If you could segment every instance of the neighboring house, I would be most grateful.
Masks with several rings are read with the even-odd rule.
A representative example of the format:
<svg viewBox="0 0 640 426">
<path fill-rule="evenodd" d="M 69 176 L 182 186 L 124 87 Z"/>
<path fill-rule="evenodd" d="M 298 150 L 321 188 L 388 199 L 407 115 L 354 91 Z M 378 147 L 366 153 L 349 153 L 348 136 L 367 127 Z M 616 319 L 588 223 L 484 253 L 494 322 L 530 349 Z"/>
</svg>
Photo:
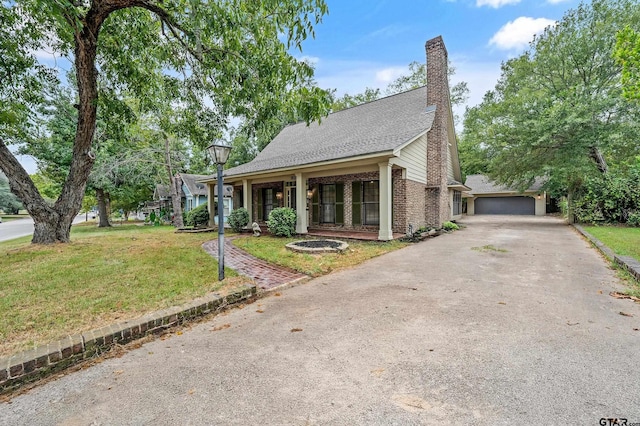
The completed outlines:
<svg viewBox="0 0 640 426">
<path fill-rule="evenodd" d="M 352 231 L 359 230 L 378 232 L 378 240 L 391 240 L 394 232 L 403 234 L 427 225 L 440 227 L 444 222 L 461 218 L 461 191 L 468 189 L 462 184 L 450 100 L 447 67 L 447 53 L 441 36 L 426 42 L 427 64 L 427 86 L 330 114 L 319 123 L 287 125 L 253 161 L 224 171 L 225 183 L 234 186 L 234 203 L 249 210 L 251 221 L 264 222 L 273 208 L 281 206 L 291 207 L 297 211 L 296 233 L 304 234 L 311 228 Z M 215 175 L 203 180 L 212 192 L 216 179 Z"/>
<path fill-rule="evenodd" d="M 520 192 L 494 183 L 487 176 L 477 174 L 468 176 L 464 184 L 472 189 L 466 192 L 471 196 L 467 198 L 467 215 L 495 214 L 516 215 L 545 215 L 547 212 L 547 204 L 551 201 L 546 193 L 541 189 L 543 182 L 537 179 L 532 186 L 524 192 Z"/>
<path fill-rule="evenodd" d="M 200 181 L 208 177 L 205 175 L 179 173 L 174 176 L 178 179 L 184 196 L 184 200 L 183 204 L 185 213 L 203 204 L 206 204 L 208 200 L 208 193 L 206 185 Z"/>
</svg>

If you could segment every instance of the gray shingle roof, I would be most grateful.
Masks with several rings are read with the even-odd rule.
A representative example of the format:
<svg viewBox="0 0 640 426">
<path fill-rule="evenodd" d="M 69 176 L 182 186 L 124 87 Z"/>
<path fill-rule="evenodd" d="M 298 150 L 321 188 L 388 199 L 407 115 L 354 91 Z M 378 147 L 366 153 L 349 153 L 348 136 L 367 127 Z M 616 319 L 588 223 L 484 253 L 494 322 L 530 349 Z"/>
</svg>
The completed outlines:
<svg viewBox="0 0 640 426">
<path fill-rule="evenodd" d="M 431 128 L 436 108 L 426 108 L 426 86 L 416 89 L 330 114 L 319 123 L 315 122 L 308 126 L 304 123 L 299 123 L 285 127 L 267 147 L 251 162 L 226 170 L 225 175 L 230 176 L 271 170 L 347 158 L 393 150 Z"/>
<path fill-rule="evenodd" d="M 180 173 L 182 181 L 192 195 L 208 195 L 206 185 L 198 181 L 201 181 L 209 176 L 203 175 Z"/>
<path fill-rule="evenodd" d="M 502 185 L 499 185 L 492 181 L 485 175 L 477 174 L 473 175 L 468 175 L 465 182 L 465 186 L 472 188 L 468 192 L 475 195 L 479 194 L 506 193 L 517 193 L 518 191 Z M 540 191 L 544 183 L 542 179 L 538 178 L 534 183 L 527 191 L 532 192 L 536 192 Z"/>
</svg>

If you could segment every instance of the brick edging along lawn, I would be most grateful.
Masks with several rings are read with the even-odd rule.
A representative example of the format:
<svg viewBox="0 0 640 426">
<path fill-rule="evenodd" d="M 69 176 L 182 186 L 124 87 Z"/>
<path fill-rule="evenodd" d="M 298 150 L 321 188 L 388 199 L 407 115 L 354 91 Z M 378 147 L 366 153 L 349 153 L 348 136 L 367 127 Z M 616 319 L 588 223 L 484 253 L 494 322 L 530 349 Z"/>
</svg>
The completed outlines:
<svg viewBox="0 0 640 426">
<path fill-rule="evenodd" d="M 615 254 L 612 250 L 603 243 L 588 232 L 578 224 L 572 224 L 574 228 L 586 238 L 605 256 L 620 266 L 631 274 L 636 280 L 640 281 L 640 263 L 635 258 L 628 256 L 623 256 Z"/>
<path fill-rule="evenodd" d="M 183 323 L 188 320 L 221 310 L 230 305 L 255 297 L 258 289 L 252 285 L 246 285 L 224 296 L 215 293 L 192 301 L 180 306 L 167 308 L 135 319 L 100 328 L 78 335 L 72 336 L 5 358 L 0 358 L 0 394 L 14 390 L 25 384 L 36 381 L 49 375 L 63 370 L 84 360 L 89 359 L 107 351 L 117 344 L 123 344 L 147 335 L 159 333 L 169 328 Z"/>
</svg>

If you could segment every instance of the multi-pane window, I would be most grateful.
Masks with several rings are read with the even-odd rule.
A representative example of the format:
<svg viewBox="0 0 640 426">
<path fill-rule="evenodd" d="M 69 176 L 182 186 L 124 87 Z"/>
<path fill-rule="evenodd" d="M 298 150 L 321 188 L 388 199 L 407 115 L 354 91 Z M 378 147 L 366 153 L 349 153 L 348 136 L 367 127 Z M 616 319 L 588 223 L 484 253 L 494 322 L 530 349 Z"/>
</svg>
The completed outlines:
<svg viewBox="0 0 640 426">
<path fill-rule="evenodd" d="M 380 195 L 379 186 L 379 181 L 366 181 L 362 183 L 362 203 L 363 209 L 362 217 L 364 225 L 379 225 L 380 218 L 379 213 L 379 199 Z"/>
<path fill-rule="evenodd" d="M 461 192 L 459 191 L 454 190 L 453 197 L 453 214 L 454 216 L 462 214 L 462 201 Z"/>
<path fill-rule="evenodd" d="M 274 190 L 271 188 L 265 188 L 263 191 L 263 220 L 268 220 L 270 212 L 273 210 L 274 206 L 273 207 L 274 201 Z"/>
<path fill-rule="evenodd" d="M 326 184 L 321 186 L 321 191 L 322 191 L 320 199 L 321 199 L 321 223 L 336 223 L 336 184 Z"/>
</svg>

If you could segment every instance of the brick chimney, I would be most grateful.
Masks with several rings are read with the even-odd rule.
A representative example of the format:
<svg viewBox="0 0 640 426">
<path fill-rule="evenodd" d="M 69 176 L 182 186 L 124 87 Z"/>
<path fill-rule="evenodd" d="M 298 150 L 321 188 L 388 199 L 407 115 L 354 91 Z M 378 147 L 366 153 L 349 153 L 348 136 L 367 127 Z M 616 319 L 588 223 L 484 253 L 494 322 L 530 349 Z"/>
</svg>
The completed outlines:
<svg viewBox="0 0 640 426">
<path fill-rule="evenodd" d="M 433 125 L 427 136 L 427 172 L 426 221 L 428 225 L 440 227 L 443 222 L 450 220 L 451 216 L 451 208 L 449 204 L 449 196 L 447 184 L 447 178 L 449 142 L 449 131 L 453 128 L 452 123 L 449 86 L 448 79 L 448 54 L 441 36 L 426 41 L 427 73 L 427 107 L 435 107 L 435 115 Z"/>
</svg>

